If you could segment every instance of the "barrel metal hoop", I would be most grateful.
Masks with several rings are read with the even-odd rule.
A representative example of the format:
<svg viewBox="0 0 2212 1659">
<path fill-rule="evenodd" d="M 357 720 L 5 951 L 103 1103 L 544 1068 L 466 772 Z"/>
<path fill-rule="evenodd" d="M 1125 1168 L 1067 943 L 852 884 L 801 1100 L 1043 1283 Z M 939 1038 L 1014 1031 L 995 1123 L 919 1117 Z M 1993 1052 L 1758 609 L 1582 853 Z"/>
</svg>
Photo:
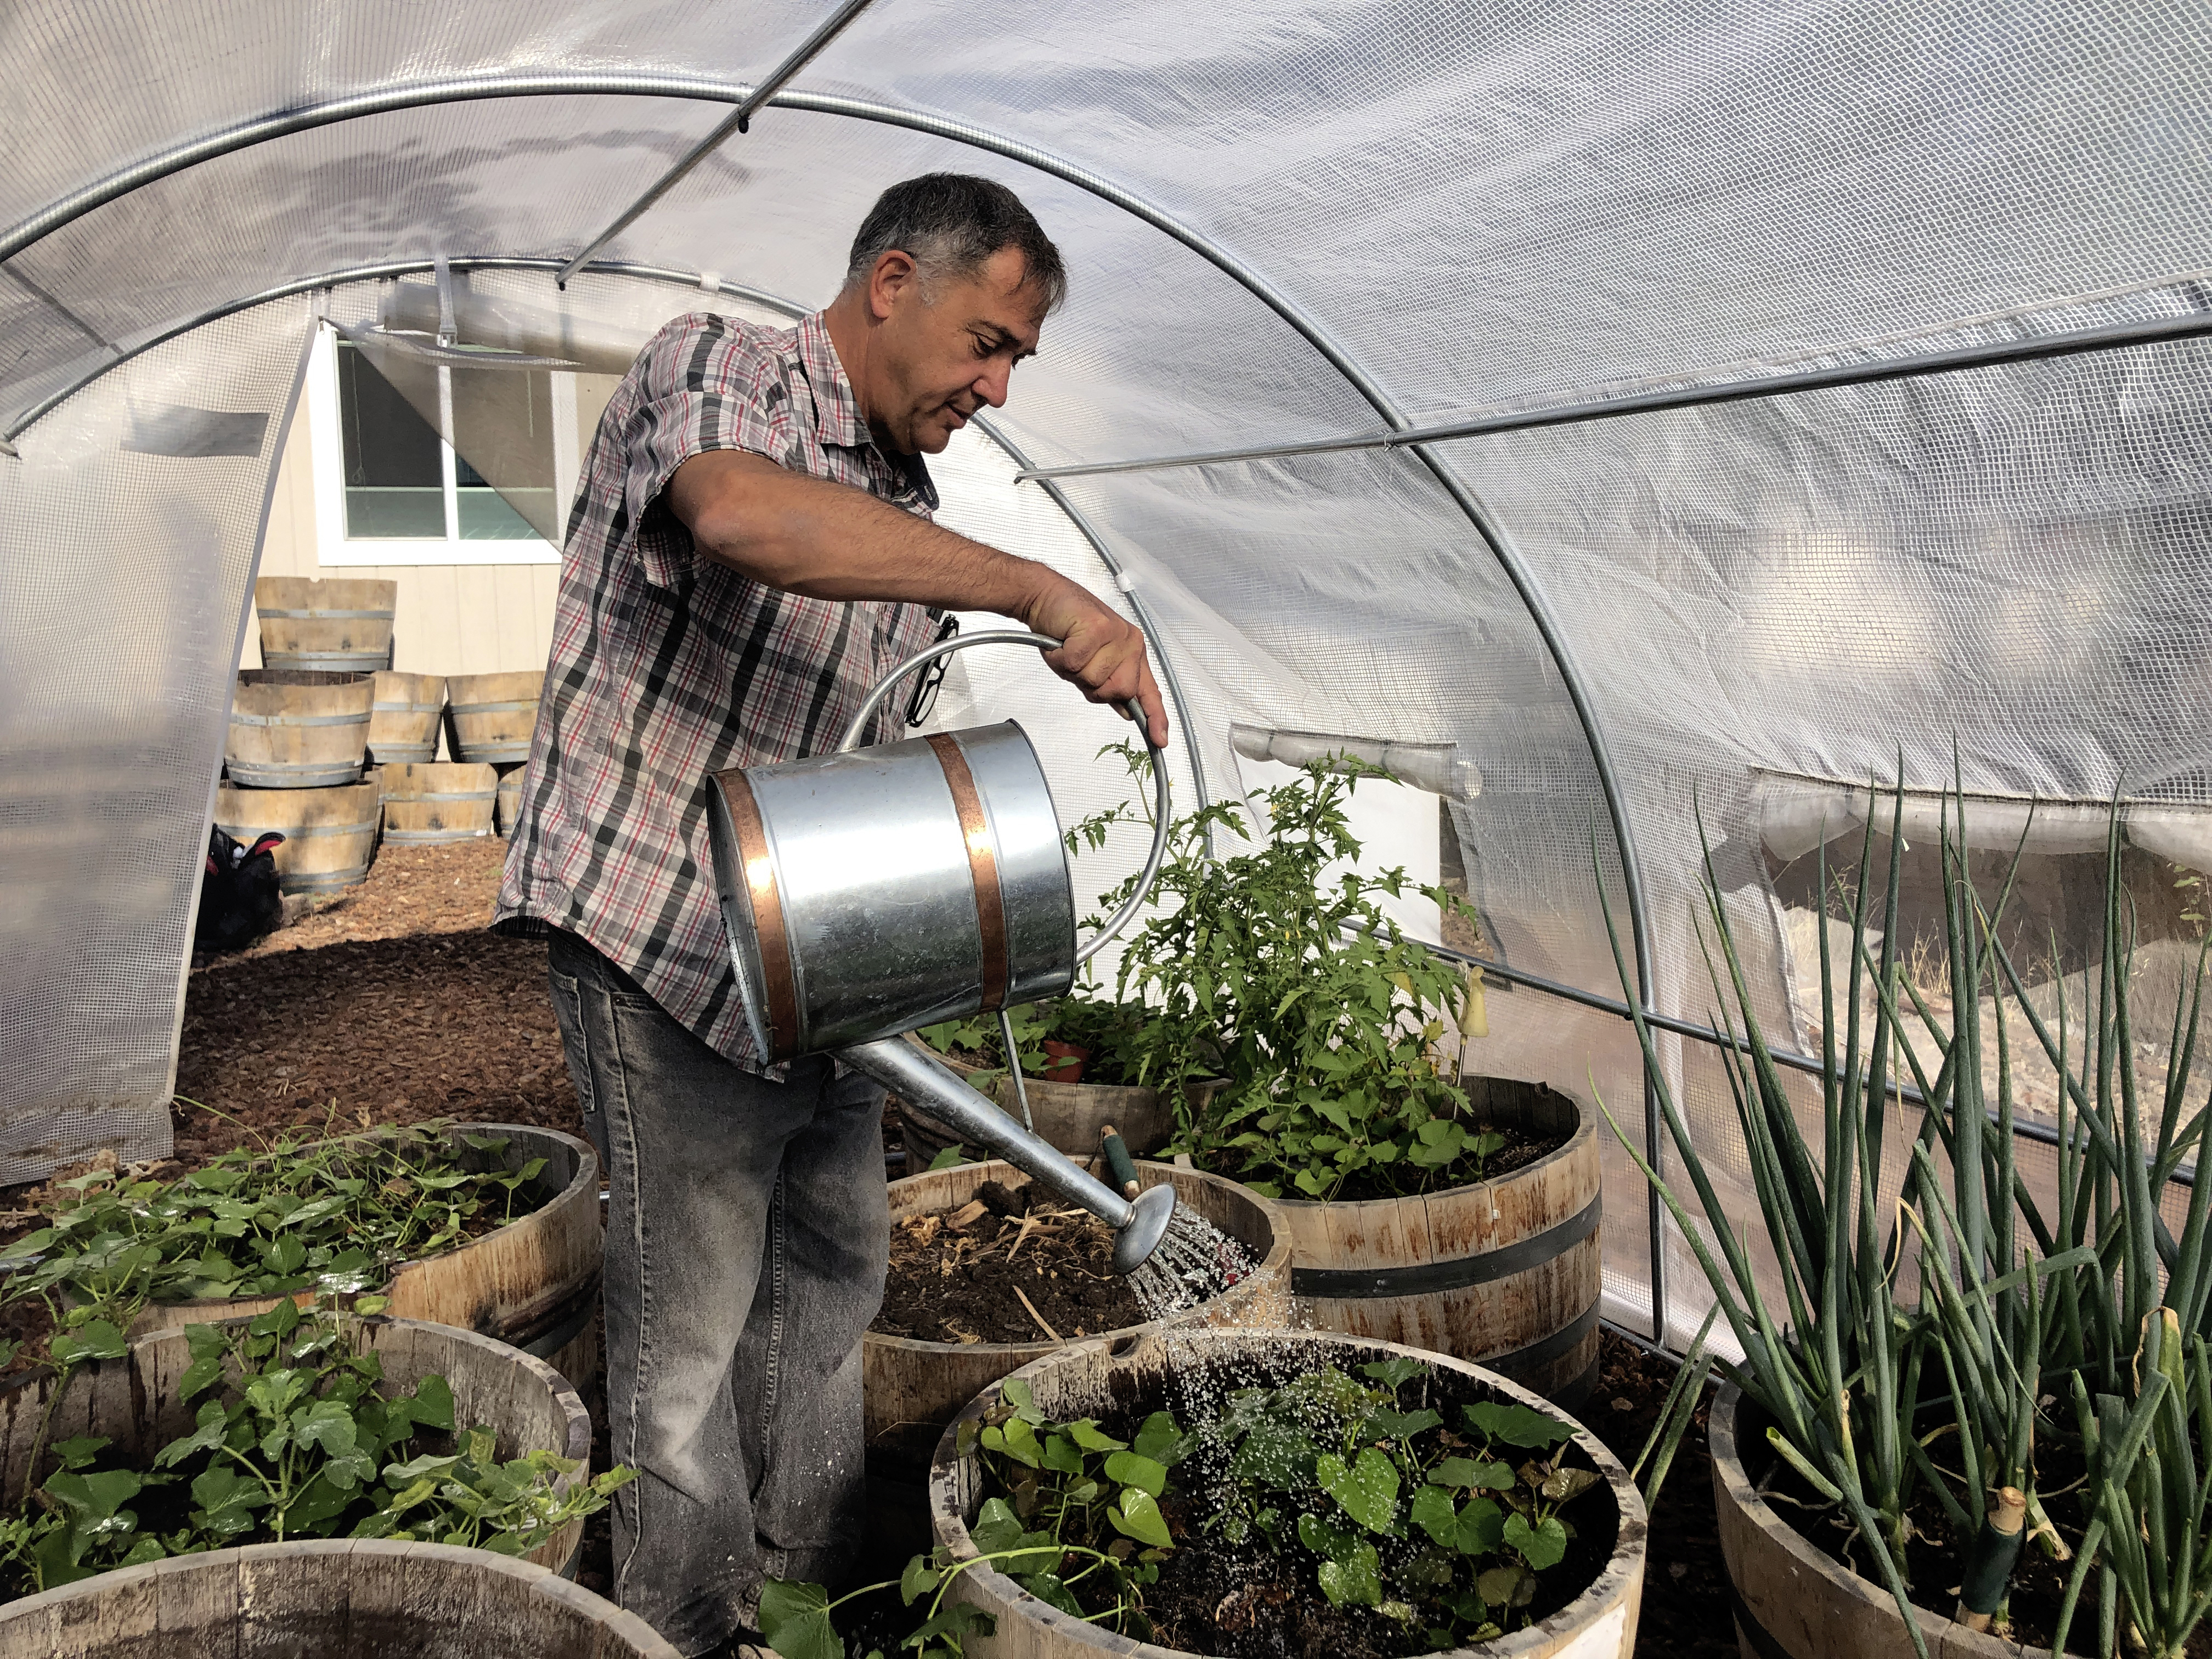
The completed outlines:
<svg viewBox="0 0 2212 1659">
<path fill-rule="evenodd" d="M 372 704 L 373 711 L 386 713 L 439 713 L 447 706 L 443 703 L 425 703 L 377 702 Z"/>
<path fill-rule="evenodd" d="M 425 830 L 398 830 L 386 828 L 382 838 L 388 843 L 403 844 L 442 844 L 488 836 L 493 833 L 489 826 L 478 828 Z"/>
<path fill-rule="evenodd" d="M 1292 1268 L 1291 1289 L 1294 1295 L 1321 1298 L 1353 1300 L 1430 1294 L 1463 1288 L 1518 1274 L 1547 1261 L 1596 1231 L 1603 1207 L 1601 1192 L 1580 1213 L 1544 1231 L 1497 1249 L 1467 1257 L 1386 1269 Z"/>
<path fill-rule="evenodd" d="M 1003 895 L 994 843 L 977 787 L 959 744 L 950 733 L 935 733 L 927 739 L 942 769 L 954 802 L 968 855 L 978 920 L 981 965 L 981 1012 L 995 1012 L 1004 1006 L 1010 975 Z"/>
<path fill-rule="evenodd" d="M 799 1012 L 794 972 L 774 863 L 769 853 L 763 818 L 744 771 L 734 769 L 720 775 L 738 846 L 738 855 L 751 906 L 764 982 L 772 1060 L 787 1059 L 798 1051 Z"/>
<path fill-rule="evenodd" d="M 298 620 L 343 620 L 362 619 L 391 621 L 396 617 L 393 610 L 274 610 L 256 608 L 259 617 Z"/>
<path fill-rule="evenodd" d="M 536 709 L 539 705 L 539 699 L 493 702 L 450 702 L 447 706 L 459 716 Z"/>
<path fill-rule="evenodd" d="M 320 824 L 295 827 L 264 825 L 238 825 L 218 823 L 216 826 L 234 839 L 243 841 L 264 833 L 282 834 L 289 842 L 325 836 L 360 834 L 374 830 L 377 827 L 376 820 L 363 823 L 340 824 Z"/>
<path fill-rule="evenodd" d="M 283 726 L 300 727 L 345 726 L 368 723 L 372 716 L 367 712 L 357 714 L 349 713 L 332 715 L 254 714 L 241 713 L 234 709 L 229 716 L 231 724 L 259 726 Z"/>
<path fill-rule="evenodd" d="M 377 765 L 401 763 L 428 763 L 434 758 L 435 743 L 392 744 L 371 738 L 368 750 Z"/>
<path fill-rule="evenodd" d="M 232 759 L 226 763 L 232 781 L 248 787 L 291 789 L 353 787 L 361 781 L 362 762 L 302 763 L 242 763 Z"/>
<path fill-rule="evenodd" d="M 388 649 L 319 652 L 270 650 L 264 648 L 264 667 L 276 670 L 299 669 L 337 672 L 368 672 L 381 671 L 389 653 Z"/>
<path fill-rule="evenodd" d="M 1522 1381 L 1567 1353 L 1595 1329 L 1600 1317 L 1601 1297 L 1595 1297 L 1581 1315 L 1558 1330 L 1532 1344 L 1497 1355 L 1475 1357 L 1471 1362 L 1516 1381 Z"/>
<path fill-rule="evenodd" d="M 462 792 L 414 791 L 409 792 L 386 791 L 382 798 L 386 804 L 399 804 L 492 800 L 496 797 L 497 790 Z"/>
</svg>

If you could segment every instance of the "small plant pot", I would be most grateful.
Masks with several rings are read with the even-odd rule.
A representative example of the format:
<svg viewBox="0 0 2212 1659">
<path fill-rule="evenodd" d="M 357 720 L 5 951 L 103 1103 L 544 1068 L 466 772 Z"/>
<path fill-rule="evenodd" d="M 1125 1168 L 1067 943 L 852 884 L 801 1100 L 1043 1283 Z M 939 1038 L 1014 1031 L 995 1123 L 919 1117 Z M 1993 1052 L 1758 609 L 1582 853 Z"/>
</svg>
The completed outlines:
<svg viewBox="0 0 2212 1659">
<path fill-rule="evenodd" d="M 678 1650 L 637 1618 L 543 1566 L 470 1548 L 390 1540 L 311 1540 L 208 1552 L 119 1570 L 0 1607 L 0 1659 L 204 1659 L 213 1655 L 316 1656 L 316 1659 L 480 1659 L 493 1654 L 526 1653 L 537 1659 L 678 1659 Z"/>
<path fill-rule="evenodd" d="M 1091 1055 L 1088 1048 L 1054 1040 L 1045 1040 L 1042 1045 L 1043 1053 L 1054 1063 L 1044 1067 L 1041 1074 L 1046 1081 L 1056 1084 L 1080 1085 L 1084 1070 Z"/>
<path fill-rule="evenodd" d="M 1169 1405 L 1171 1380 L 1204 1376 L 1216 1399 L 1228 1388 L 1328 1364 L 1343 1368 L 1403 1355 L 1468 1380 L 1471 1398 L 1488 1398 L 1553 1409 L 1508 1380 L 1462 1362 L 1391 1344 L 1304 1332 L 1197 1329 L 1086 1341 L 1030 1364 L 1018 1372 L 1048 1418 L 1060 1419 L 1151 1411 Z M 1613 1545 L 1597 1576 L 1566 1607 L 1526 1630 L 1510 1632 L 1472 1650 L 1494 1659 L 1628 1659 L 1634 1647 L 1647 1547 L 1646 1512 L 1628 1473 L 1596 1437 L 1577 1424 L 1571 1443 L 1603 1477 L 1612 1510 L 1576 1517 L 1578 1530 L 1611 1521 Z M 1052 1607 L 994 1569 L 985 1565 L 962 1572 L 951 1594 L 995 1617 L 994 1634 L 966 1638 L 970 1659 L 1181 1659 L 1181 1650 L 1130 1640 Z M 975 1451 L 960 1452 L 961 1425 L 977 1422 L 998 1398 L 995 1386 L 971 1401 L 939 1442 L 930 1474 L 930 1515 L 936 1539 L 957 1560 L 978 1554 L 967 1529 L 983 1498 L 982 1470 Z M 1584 1501 L 1600 1501 L 1595 1487 Z"/>
<path fill-rule="evenodd" d="M 598 1310 L 603 1258 L 597 1158 L 591 1146 L 568 1134 L 528 1126 L 478 1123 L 450 1125 L 442 1133 L 456 1146 L 465 1135 L 507 1139 L 496 1164 L 511 1172 L 537 1157 L 547 1159 L 538 1182 L 552 1194 L 543 1204 L 488 1234 L 399 1267 L 381 1293 L 392 1316 L 471 1329 L 546 1361 L 562 1376 L 589 1387 L 599 1365 Z M 264 1312 L 283 1298 L 264 1297 L 149 1304 L 131 1325 L 131 1336 Z M 291 1298 L 304 1307 L 313 1297 L 310 1290 Z"/>
<path fill-rule="evenodd" d="M 1730 1589 L 1730 1601 L 1742 1659 L 1886 1659 L 1913 1650 L 1899 1609 L 1887 1586 L 1858 1577 L 1804 1539 L 1760 1497 L 1739 1449 L 1750 1443 L 1758 1413 L 1736 1387 L 1723 1384 L 1709 1414 L 1709 1431 L 1718 1530 Z M 2026 1659 L 2047 1654 L 2047 1648 L 2026 1649 L 1923 1610 L 1916 1610 L 1931 1659 Z M 2094 1631 L 2092 1600 L 2076 1631 Z"/>
<path fill-rule="evenodd" d="M 1474 1121 L 1571 1136 L 1551 1154 L 1492 1180 L 1411 1198 L 1346 1202 L 1278 1201 L 1292 1246 L 1291 1285 L 1300 1321 L 1315 1328 L 1399 1343 L 1474 1362 L 1571 1407 L 1595 1380 L 1600 1336 L 1601 1188 L 1595 1112 L 1586 1104 L 1540 1085 L 1499 1079 L 1470 1079 L 1467 1084 Z"/>
</svg>

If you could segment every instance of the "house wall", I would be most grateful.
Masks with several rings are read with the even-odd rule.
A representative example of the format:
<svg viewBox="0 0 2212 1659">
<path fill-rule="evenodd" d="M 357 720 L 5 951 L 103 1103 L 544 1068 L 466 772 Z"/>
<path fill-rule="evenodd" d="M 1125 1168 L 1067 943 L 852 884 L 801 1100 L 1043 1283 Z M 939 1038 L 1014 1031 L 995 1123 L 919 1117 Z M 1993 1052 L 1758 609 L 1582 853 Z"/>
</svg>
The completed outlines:
<svg viewBox="0 0 2212 1659">
<path fill-rule="evenodd" d="M 394 627 L 394 667 L 404 672 L 468 674 L 544 668 L 549 653 L 559 566 L 550 563 L 324 567 L 319 559 L 313 447 L 317 440 L 307 397 L 299 400 L 282 454 L 258 574 L 266 576 L 331 577 L 394 580 L 398 585 Z M 249 617 L 240 666 L 260 666 L 258 618 Z"/>
</svg>

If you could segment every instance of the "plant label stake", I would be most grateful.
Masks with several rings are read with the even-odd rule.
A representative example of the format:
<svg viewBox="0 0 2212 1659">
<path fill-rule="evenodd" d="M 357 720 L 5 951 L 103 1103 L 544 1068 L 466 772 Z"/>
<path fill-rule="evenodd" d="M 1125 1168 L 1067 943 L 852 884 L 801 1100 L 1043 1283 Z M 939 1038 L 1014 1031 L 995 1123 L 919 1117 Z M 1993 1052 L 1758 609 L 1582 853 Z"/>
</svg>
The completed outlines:
<svg viewBox="0 0 2212 1659">
<path fill-rule="evenodd" d="M 1164 854 L 1170 819 L 1164 751 L 1152 744 L 1157 833 L 1133 895 L 1093 939 L 1078 947 L 1073 887 L 1057 815 L 1035 749 L 1015 721 L 860 748 L 860 737 L 889 692 L 907 676 L 955 650 L 990 642 L 1056 648 L 1060 641 L 1028 632 L 997 631 L 944 640 L 898 665 L 863 700 L 836 753 L 711 774 L 706 795 L 715 878 L 740 1000 L 758 1053 L 774 1061 L 828 1052 L 911 1100 L 1115 1229 L 1114 1267 L 1128 1275 L 1151 1258 L 1176 1216 L 1173 1188 L 1162 1184 L 1127 1200 L 1006 1115 L 902 1032 L 927 1024 L 1065 994 L 1079 966 L 1131 921 L 1147 896 Z M 1133 701 L 1126 709 L 1145 732 L 1143 709 Z"/>
</svg>

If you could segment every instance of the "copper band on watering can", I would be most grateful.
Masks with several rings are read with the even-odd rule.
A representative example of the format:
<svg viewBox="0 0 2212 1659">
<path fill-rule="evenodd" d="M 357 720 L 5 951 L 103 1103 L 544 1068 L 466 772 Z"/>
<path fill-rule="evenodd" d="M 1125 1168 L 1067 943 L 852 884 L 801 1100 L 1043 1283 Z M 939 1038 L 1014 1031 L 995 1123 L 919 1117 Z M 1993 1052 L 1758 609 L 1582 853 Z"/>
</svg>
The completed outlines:
<svg viewBox="0 0 2212 1659">
<path fill-rule="evenodd" d="M 968 855 L 975 901 L 981 950 L 981 1012 L 991 1012 L 1003 1007 L 1008 983 L 1007 938 L 995 850 L 979 793 L 963 753 L 953 736 L 938 732 L 926 739 L 937 757 L 952 795 Z"/>
<path fill-rule="evenodd" d="M 750 902 L 762 969 L 773 1060 L 782 1060 L 796 1053 L 798 1047 L 798 1009 L 793 968 L 774 864 L 768 849 L 762 817 L 744 772 L 735 769 L 719 775 L 738 843 L 742 871 Z"/>
</svg>

